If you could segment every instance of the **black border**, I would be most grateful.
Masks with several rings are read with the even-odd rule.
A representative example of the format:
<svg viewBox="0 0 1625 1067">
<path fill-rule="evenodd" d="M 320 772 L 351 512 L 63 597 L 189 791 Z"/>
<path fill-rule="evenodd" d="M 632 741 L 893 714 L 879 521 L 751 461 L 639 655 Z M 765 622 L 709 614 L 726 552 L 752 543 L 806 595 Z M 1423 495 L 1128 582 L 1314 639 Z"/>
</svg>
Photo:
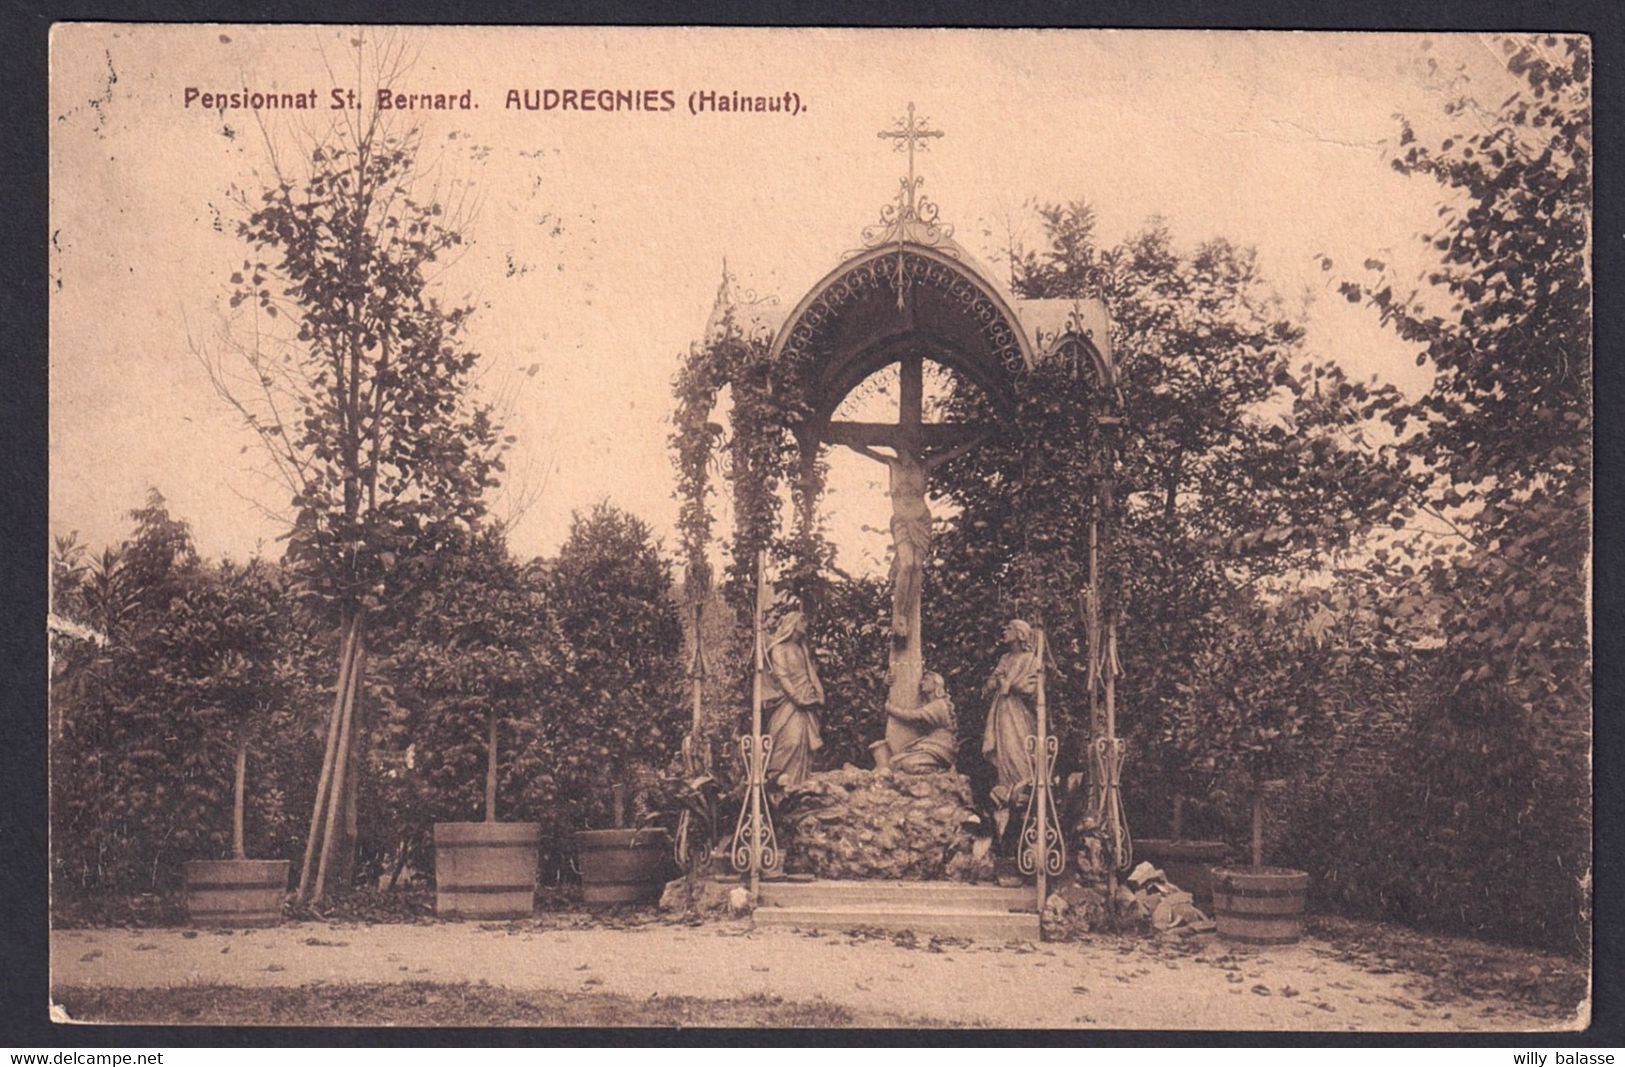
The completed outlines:
<svg viewBox="0 0 1625 1067">
<path fill-rule="evenodd" d="M 906 5 L 844 2 L 699 3 L 467 2 L 446 8 L 427 0 L 278 3 L 272 12 L 250 0 L 85 0 L 57 3 L 26 0 L 0 12 L 6 61 L 0 70 L 0 187 L 8 201 L 0 219 L 6 253 L 0 261 L 0 359 L 0 439 L 10 462 L 0 464 L 0 563 L 6 585 L 0 612 L 0 666 L 6 699 L 0 710 L 0 775 L 9 803 L 0 806 L 0 970 L 0 1044 L 53 1048 L 239 1046 L 700 1046 L 956 1046 L 972 1044 L 1082 1046 L 1499 1046 L 1580 1048 L 1625 1043 L 1620 961 L 1625 952 L 1620 886 L 1621 727 L 1612 714 L 1620 707 L 1622 610 L 1617 595 L 1622 510 L 1615 477 L 1625 443 L 1615 425 L 1625 371 L 1620 362 L 1621 261 L 1625 227 L 1617 194 L 1625 6 L 1609 1 L 1375 0 L 1327 4 L 1235 0 L 1223 5 L 1206 0 L 1109 0 L 1086 5 L 917 1 Z M 1594 595 L 1596 744 L 1595 859 L 1596 942 L 1592 1028 L 1582 1034 L 1373 1034 L 1170 1031 L 843 1031 L 137 1027 L 56 1025 L 46 1019 L 48 927 L 46 904 L 46 617 L 48 332 L 47 41 L 52 21 L 571 24 L 1061 27 L 1451 31 L 1527 30 L 1587 33 L 1593 41 L 1597 174 L 1594 223 L 1597 405 Z"/>
</svg>

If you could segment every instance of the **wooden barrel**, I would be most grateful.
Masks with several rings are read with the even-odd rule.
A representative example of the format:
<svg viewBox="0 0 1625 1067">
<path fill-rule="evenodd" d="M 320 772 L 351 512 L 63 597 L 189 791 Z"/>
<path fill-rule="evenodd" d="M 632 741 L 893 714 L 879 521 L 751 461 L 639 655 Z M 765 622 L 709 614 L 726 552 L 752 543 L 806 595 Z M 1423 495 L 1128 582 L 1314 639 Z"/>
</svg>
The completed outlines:
<svg viewBox="0 0 1625 1067">
<path fill-rule="evenodd" d="M 188 915 L 194 926 L 253 927 L 274 925 L 281 922 L 291 863 L 287 860 L 235 860 L 197 860 L 184 863 L 183 867 Z"/>
<path fill-rule="evenodd" d="M 539 824 L 528 822 L 467 822 L 434 824 L 436 891 L 436 914 L 445 917 L 488 918 L 486 919 L 530 917 L 534 910 L 540 830 Z"/>
<path fill-rule="evenodd" d="M 578 831 L 574 837 L 583 886 L 583 901 L 590 905 L 637 903 L 652 903 L 659 900 L 672 845 L 666 830 L 659 828 L 610 830 Z"/>
<path fill-rule="evenodd" d="M 1301 937 L 1309 875 L 1303 871 L 1270 867 L 1217 868 L 1213 872 L 1213 908 L 1218 934 L 1225 939 L 1246 944 L 1275 945 L 1296 943 Z"/>
<path fill-rule="evenodd" d="M 1230 848 L 1225 842 L 1151 838 L 1136 838 L 1133 843 L 1134 859 L 1146 861 L 1163 870 L 1169 881 L 1182 890 L 1190 892 L 1198 907 L 1205 909 L 1211 905 L 1213 887 L 1212 870 L 1229 862 Z"/>
</svg>

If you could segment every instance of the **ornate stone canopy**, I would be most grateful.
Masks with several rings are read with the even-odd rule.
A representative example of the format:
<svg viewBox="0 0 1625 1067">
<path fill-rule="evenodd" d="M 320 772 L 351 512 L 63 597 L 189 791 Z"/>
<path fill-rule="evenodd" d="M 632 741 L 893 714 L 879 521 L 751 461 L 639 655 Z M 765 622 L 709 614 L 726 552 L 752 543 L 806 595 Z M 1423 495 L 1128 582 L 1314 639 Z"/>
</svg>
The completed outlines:
<svg viewBox="0 0 1625 1067">
<path fill-rule="evenodd" d="M 726 267 L 707 331 L 708 338 L 726 316 L 747 338 L 772 337 L 771 357 L 797 365 L 809 387 L 810 421 L 801 433 L 804 450 L 823 443 L 896 445 L 858 424 L 832 424 L 830 420 L 843 399 L 872 373 L 895 362 L 899 365 L 903 391 L 900 425 L 913 422 L 912 444 L 923 447 L 956 444 L 965 434 L 946 426 L 919 427 L 921 360 L 929 359 L 964 377 L 989 396 L 1001 417 L 1014 414 L 1010 372 L 1034 367 L 1036 360 L 1062 354 L 1092 362 L 1097 382 L 1114 387 L 1107 312 L 1099 298 L 1013 301 L 953 238 L 953 227 L 938 220 L 938 207 L 920 192 L 924 180 L 915 173 L 915 155 L 944 134 L 916 117 L 912 103 L 905 118 L 877 135 L 908 155 L 908 169 L 895 196 L 881 211 L 878 223 L 862 230 L 862 246 L 812 286 L 785 318 L 775 299 L 738 294 Z"/>
<path fill-rule="evenodd" d="M 773 344 L 772 357 L 806 364 L 815 433 L 824 438 L 832 414 L 846 395 L 872 373 L 889 364 L 916 358 L 930 359 L 966 377 L 1006 411 L 1013 410 L 1009 371 L 1033 364 L 1034 355 L 1025 330 L 1006 298 L 949 240 L 934 246 L 905 241 L 864 250 L 850 257 L 813 286 L 781 326 Z"/>
<path fill-rule="evenodd" d="M 777 299 L 742 295 L 725 279 L 718 306 L 727 305 L 736 327 L 749 336 L 772 338 L 771 356 L 806 365 L 813 413 L 802 443 L 846 443 L 841 424 L 829 422 L 842 400 L 868 376 L 891 363 L 903 363 L 908 375 L 907 356 L 932 360 L 964 377 L 989 396 L 1002 416 L 1013 412 L 1010 372 L 1051 359 L 1067 358 L 1092 369 L 1095 383 L 1117 387 L 1107 309 L 1099 297 L 1014 300 L 951 238 L 938 237 L 934 245 L 911 241 L 879 245 L 853 253 L 811 287 L 787 316 Z M 926 444 L 941 445 L 961 441 L 965 431 L 929 425 L 922 427 Z M 905 279 L 903 308 L 898 309 L 898 263 Z M 905 386 L 905 406 L 913 400 Z"/>
</svg>

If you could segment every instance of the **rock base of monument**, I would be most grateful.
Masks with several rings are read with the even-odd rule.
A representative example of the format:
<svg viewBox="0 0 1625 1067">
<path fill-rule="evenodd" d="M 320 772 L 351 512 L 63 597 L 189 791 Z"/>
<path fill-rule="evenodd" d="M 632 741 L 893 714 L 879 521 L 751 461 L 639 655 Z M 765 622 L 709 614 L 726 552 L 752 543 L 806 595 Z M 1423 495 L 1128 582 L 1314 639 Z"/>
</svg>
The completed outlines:
<svg viewBox="0 0 1625 1067">
<path fill-rule="evenodd" d="M 1045 904 L 1041 917 L 1042 934 L 1045 941 L 1060 941 L 1081 940 L 1091 933 L 1108 929 L 1109 923 L 1105 887 L 1073 878 L 1066 881 L 1052 892 Z"/>
<path fill-rule="evenodd" d="M 822 879 L 863 879 L 987 881 L 993 877 L 990 831 L 975 811 L 969 779 L 955 772 L 916 775 L 850 768 L 813 774 L 804 782 L 787 790 L 780 806 L 780 832 L 787 872 L 810 874 Z"/>
</svg>

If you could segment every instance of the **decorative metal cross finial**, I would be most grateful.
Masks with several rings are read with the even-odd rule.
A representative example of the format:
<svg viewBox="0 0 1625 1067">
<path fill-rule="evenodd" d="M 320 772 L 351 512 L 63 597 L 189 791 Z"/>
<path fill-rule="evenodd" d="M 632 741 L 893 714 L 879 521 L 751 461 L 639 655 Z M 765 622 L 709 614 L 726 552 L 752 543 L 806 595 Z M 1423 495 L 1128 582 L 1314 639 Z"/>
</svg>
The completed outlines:
<svg viewBox="0 0 1625 1067">
<path fill-rule="evenodd" d="M 906 117 L 895 120 L 893 129 L 880 131 L 877 136 L 893 142 L 894 151 L 908 151 L 908 175 L 900 181 L 900 187 L 896 200 L 882 209 L 879 225 L 866 228 L 864 232 L 865 245 L 871 248 L 895 244 L 897 253 L 893 279 L 899 313 L 906 309 L 906 293 L 909 286 L 905 256 L 905 243 L 912 241 L 936 247 L 946 242 L 951 235 L 951 227 L 937 224 L 937 207 L 925 197 L 917 195 L 924 180 L 915 174 L 915 152 L 927 149 L 929 141 L 945 136 L 943 131 L 930 128 L 923 117 L 916 119 L 915 106 L 912 102 L 908 104 Z"/>
<path fill-rule="evenodd" d="M 895 120 L 894 129 L 881 131 L 876 135 L 883 139 L 894 140 L 894 151 L 907 150 L 909 159 L 908 166 L 908 176 L 903 185 L 905 201 L 904 213 L 912 214 L 918 182 L 915 176 L 914 160 L 916 149 L 925 150 L 928 146 L 927 141 L 945 136 L 944 131 L 929 128 L 923 116 L 916 125 L 914 102 L 907 104 L 907 117 Z"/>
</svg>

